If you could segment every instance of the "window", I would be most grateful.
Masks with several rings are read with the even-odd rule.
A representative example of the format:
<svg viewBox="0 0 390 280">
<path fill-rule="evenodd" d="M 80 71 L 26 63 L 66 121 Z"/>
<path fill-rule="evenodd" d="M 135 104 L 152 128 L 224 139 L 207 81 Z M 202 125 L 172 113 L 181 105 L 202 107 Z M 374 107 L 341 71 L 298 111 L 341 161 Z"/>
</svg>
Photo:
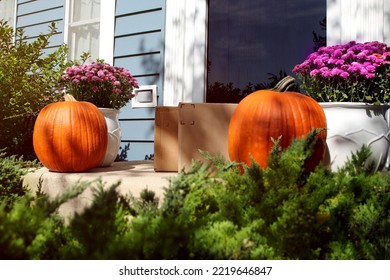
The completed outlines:
<svg viewBox="0 0 390 280">
<path fill-rule="evenodd" d="M 13 26 L 14 24 L 15 5 L 15 0 L 0 0 L 0 20 L 4 20 L 8 22 L 8 25 Z"/>
<path fill-rule="evenodd" d="M 79 58 L 83 52 L 89 52 L 93 59 L 99 58 L 100 18 L 100 12 L 101 0 L 70 0 L 69 17 L 69 25 L 68 44 L 70 53 L 68 57 L 72 60 Z"/>
<path fill-rule="evenodd" d="M 297 64 L 302 62 L 311 51 L 319 44 L 325 44 L 326 29 L 325 31 L 326 0 L 315 1 L 309 0 L 294 1 L 288 0 L 270 1 L 262 0 L 209 0 L 208 53 L 208 69 L 207 102 L 231 102 L 236 103 L 246 94 L 250 93 L 257 89 L 265 88 L 274 84 L 283 74 L 292 75 L 291 69 Z"/>
</svg>

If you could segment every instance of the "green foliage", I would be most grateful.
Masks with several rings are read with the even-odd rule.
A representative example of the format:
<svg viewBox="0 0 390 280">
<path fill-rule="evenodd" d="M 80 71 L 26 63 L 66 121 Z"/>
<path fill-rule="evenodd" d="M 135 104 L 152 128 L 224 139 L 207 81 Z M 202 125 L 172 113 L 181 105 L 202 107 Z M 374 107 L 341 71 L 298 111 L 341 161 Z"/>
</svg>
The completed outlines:
<svg viewBox="0 0 390 280">
<path fill-rule="evenodd" d="M 327 200 L 324 204 L 324 208 L 330 217 L 327 223 L 328 229 L 332 229 L 332 239 L 330 244 L 330 248 L 327 258 L 332 259 L 390 259 L 390 239 L 389 235 L 390 225 L 390 177 L 378 173 L 374 173 L 370 167 L 366 165 L 363 159 L 367 159 L 369 155 L 369 150 L 365 147 L 351 158 L 351 162 L 342 170 L 335 175 L 334 180 L 335 188 L 337 191 L 333 197 Z"/>
<path fill-rule="evenodd" d="M 4 202 L 0 202 L 0 246 L 2 249 L 0 252 L 0 259 L 54 259 L 61 258 L 72 244 L 72 240 L 67 228 L 64 224 L 64 220 L 58 215 L 57 210 L 62 203 L 78 195 L 89 185 L 80 183 L 75 186 L 69 191 L 53 200 L 50 200 L 47 195 L 39 192 L 34 196 L 29 193 L 23 196 L 19 197 L 14 201 L 11 209 L 7 209 L 7 204 Z"/>
<path fill-rule="evenodd" d="M 15 195 L 23 195 L 25 191 L 22 185 L 22 176 L 26 173 L 22 168 L 22 161 L 18 160 L 15 156 L 9 157 L 4 157 L 4 154 L 0 154 L 0 200 L 11 197 Z"/>
<path fill-rule="evenodd" d="M 236 259 L 265 258 L 269 259 L 300 258 L 317 258 L 318 242 L 317 238 L 320 228 L 316 221 L 317 210 L 326 195 L 322 189 L 308 190 L 306 186 L 301 187 L 301 178 L 304 171 L 305 158 L 304 154 L 305 146 L 303 142 L 296 141 L 292 148 L 281 154 L 278 147 L 273 150 L 269 168 L 265 170 L 260 169 L 258 165 L 254 163 L 246 171 L 244 175 L 240 175 L 237 166 L 227 163 L 221 164 L 221 160 L 217 159 L 213 164 L 218 172 L 198 163 L 194 165 L 188 174 L 182 174 L 173 183 L 167 191 L 167 195 L 162 208 L 163 214 L 176 222 L 181 230 L 187 230 L 186 257 L 213 259 Z M 299 157 L 295 156 L 299 150 Z M 314 190 L 316 195 L 311 195 Z"/>
<path fill-rule="evenodd" d="M 103 259 L 111 254 L 112 247 L 116 248 L 118 237 L 125 232 L 127 226 L 125 212 L 125 207 L 116 190 L 120 183 L 112 185 L 105 191 L 104 184 L 99 180 L 96 186 L 93 190 L 94 203 L 81 214 L 76 214 L 72 220 L 70 226 L 70 231 L 79 244 L 74 251 L 69 251 L 69 258 L 76 258 Z"/>
<path fill-rule="evenodd" d="M 0 202 L 6 201 L 10 203 L 17 197 L 25 194 L 26 190 L 23 186 L 22 180 L 22 176 L 24 176 L 29 168 L 32 168 L 38 165 L 34 162 L 24 161 L 22 157 L 18 158 L 15 156 L 6 157 L 4 153 L 0 151 Z"/>
<path fill-rule="evenodd" d="M 246 171 L 244 175 L 239 174 L 237 166 L 218 157 L 209 165 L 194 163 L 189 173 L 182 172 L 177 179 L 172 181 L 161 207 L 157 212 L 143 214 L 133 218 L 129 228 L 133 231 L 129 243 L 136 247 L 137 255 L 126 255 L 130 258 L 165 259 L 326 259 L 388 259 L 388 218 L 389 213 L 388 200 L 388 178 L 379 173 L 374 173 L 366 163 L 370 151 L 365 147 L 355 155 L 345 168 L 336 173 L 331 172 L 321 165 L 311 173 L 305 172 L 305 162 L 311 154 L 309 147 L 313 145 L 313 134 L 300 141 L 295 141 L 289 149 L 281 153 L 277 145 L 273 148 L 268 169 L 262 170 L 254 163 Z"/>
<path fill-rule="evenodd" d="M 295 140 L 290 147 L 282 152 L 276 140 L 267 169 L 261 169 L 255 162 L 241 174 L 239 164 L 227 161 L 218 156 L 203 155 L 209 160 L 209 164 L 194 162 L 189 171 L 179 173 L 177 178 L 171 180 L 160 204 L 152 191 L 144 190 L 139 198 L 119 194 L 117 188 L 119 183 L 107 187 L 99 180 L 90 184 L 78 184 L 73 191 L 65 196 L 52 200 L 40 192 L 34 196 L 28 193 L 20 197 L 7 209 L 3 201 L 0 205 L 0 236 L 1 258 L 54 259 L 389 259 L 390 201 L 390 176 L 374 171 L 367 162 L 370 152 L 367 147 L 352 155 L 349 163 L 337 172 L 333 172 L 321 165 L 311 172 L 305 171 L 305 163 L 310 156 L 317 131 L 302 140 Z M 93 203 L 81 213 L 76 214 L 67 224 L 58 213 L 58 207 L 66 200 L 82 192 L 85 187 L 93 187 Z"/>
<path fill-rule="evenodd" d="M 15 31 L 3 21 L 0 21 L 0 135 L 0 148 L 6 148 L 7 155 L 22 155 L 27 159 L 35 158 L 32 146 L 32 136 L 33 126 L 37 115 L 44 106 L 52 102 L 58 101 L 61 95 L 57 92 L 59 79 L 68 65 L 67 59 L 67 48 L 65 44 L 61 46 L 53 52 L 46 50 L 50 43 L 50 39 L 57 31 L 54 23 L 50 24 L 47 35 L 40 34 L 34 41 L 28 41 L 23 29 L 18 29 Z"/>
</svg>

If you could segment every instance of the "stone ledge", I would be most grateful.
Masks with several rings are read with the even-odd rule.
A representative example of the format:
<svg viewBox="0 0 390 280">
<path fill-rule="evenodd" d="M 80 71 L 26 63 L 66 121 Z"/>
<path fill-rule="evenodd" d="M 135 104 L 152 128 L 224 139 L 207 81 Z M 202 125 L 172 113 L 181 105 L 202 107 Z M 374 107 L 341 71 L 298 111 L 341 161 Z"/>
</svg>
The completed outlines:
<svg viewBox="0 0 390 280">
<path fill-rule="evenodd" d="M 164 188 L 169 186 L 169 179 L 177 176 L 176 172 L 154 172 L 154 161 L 124 161 L 122 162 L 114 162 L 112 166 L 108 167 L 95 168 L 83 173 L 61 173 L 51 172 L 46 168 L 41 168 L 29 173 L 24 178 L 23 183 L 32 193 L 36 191 L 40 181 L 42 184 L 42 191 L 53 198 L 62 194 L 78 182 L 88 182 L 96 180 L 100 177 L 107 187 L 120 181 L 121 183 L 117 189 L 122 194 L 127 195 L 131 194 L 137 198 L 142 190 L 147 189 L 155 192 L 156 196 L 161 200 L 164 194 Z M 92 192 L 90 188 L 94 186 L 92 183 L 91 187 L 87 188 L 80 196 L 69 201 L 61 206 L 59 210 L 60 214 L 66 217 L 72 216 L 75 212 L 79 213 L 92 202 Z"/>
</svg>

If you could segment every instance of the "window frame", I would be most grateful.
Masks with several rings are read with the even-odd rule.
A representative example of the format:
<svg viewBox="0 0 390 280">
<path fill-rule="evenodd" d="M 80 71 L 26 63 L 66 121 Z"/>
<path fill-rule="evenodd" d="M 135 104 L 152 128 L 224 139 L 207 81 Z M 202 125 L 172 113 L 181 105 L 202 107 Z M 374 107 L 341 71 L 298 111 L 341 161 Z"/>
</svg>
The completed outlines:
<svg viewBox="0 0 390 280">
<path fill-rule="evenodd" d="M 68 44 L 69 40 L 70 33 L 71 27 L 76 27 L 86 25 L 99 23 L 99 44 L 98 57 L 96 58 L 102 59 L 106 62 L 111 64 L 113 63 L 114 41 L 115 15 L 115 7 L 116 1 L 110 0 L 100 0 L 100 14 L 99 19 L 82 20 L 74 23 L 71 18 L 71 9 L 73 9 L 73 5 L 71 3 L 75 0 L 65 0 L 64 33 L 64 43 Z M 112 38 L 109 40 L 106 38 Z M 67 45 L 71 48 L 72 46 Z"/>
<path fill-rule="evenodd" d="M 9 22 L 8 20 L 8 25 L 14 28 L 16 25 L 17 9 L 17 0 L 14 0 L 10 2 L 13 2 L 13 11 L 10 13 L 12 13 L 11 18 L 12 22 Z M 6 20 L 5 17 L 4 20 Z"/>
<path fill-rule="evenodd" d="M 176 106 L 181 102 L 198 102 L 203 103 L 206 99 L 207 71 L 207 30 L 208 24 L 207 20 L 208 4 L 208 0 L 166 0 L 166 12 L 164 73 L 163 87 L 164 97 L 163 106 Z"/>
</svg>

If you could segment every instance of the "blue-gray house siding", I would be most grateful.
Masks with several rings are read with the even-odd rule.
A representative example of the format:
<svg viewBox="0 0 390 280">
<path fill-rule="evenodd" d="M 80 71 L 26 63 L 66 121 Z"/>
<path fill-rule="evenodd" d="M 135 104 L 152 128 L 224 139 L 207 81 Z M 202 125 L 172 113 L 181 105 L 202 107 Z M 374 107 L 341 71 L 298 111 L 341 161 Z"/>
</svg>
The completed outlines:
<svg viewBox="0 0 390 280">
<path fill-rule="evenodd" d="M 54 50 L 60 46 L 64 41 L 64 33 L 65 0 L 42 0 L 36 1 L 22 0 L 18 0 L 16 9 L 16 28 L 22 28 L 24 29 L 27 40 L 34 40 L 42 33 L 47 33 L 49 29 L 49 25 L 53 22 L 55 22 L 57 26 L 57 33 L 52 36 L 47 52 Z"/>
<path fill-rule="evenodd" d="M 164 0 L 154 1 L 118 0 L 116 3 L 115 26 L 114 45 L 114 65 L 127 68 L 137 79 L 140 85 L 157 85 L 158 100 L 158 104 L 162 104 L 163 63 L 164 51 L 165 2 Z M 154 124 L 155 108 L 131 108 L 131 101 L 127 106 L 121 109 L 120 118 L 122 130 L 122 148 L 129 147 L 127 154 L 127 160 L 143 159 L 153 153 L 154 129 Z"/>
<path fill-rule="evenodd" d="M 113 36 L 104 40 L 114 40 L 113 65 L 127 68 L 137 79 L 140 85 L 157 85 L 158 97 L 158 104 L 163 104 L 162 96 L 163 80 L 164 35 L 165 17 L 165 0 L 144 1 L 134 0 L 117 0 L 115 12 L 115 30 Z M 47 52 L 54 50 L 64 42 L 64 36 L 65 0 L 17 0 L 16 27 L 24 29 L 28 40 L 35 40 L 39 34 L 48 32 L 50 23 L 54 21 L 57 25 L 57 32 L 52 38 Z M 154 153 L 154 122 L 155 108 L 132 108 L 131 102 L 122 109 L 119 116 L 122 129 L 122 144 L 120 152 L 129 147 L 126 153 L 126 160 L 140 160 Z"/>
</svg>

